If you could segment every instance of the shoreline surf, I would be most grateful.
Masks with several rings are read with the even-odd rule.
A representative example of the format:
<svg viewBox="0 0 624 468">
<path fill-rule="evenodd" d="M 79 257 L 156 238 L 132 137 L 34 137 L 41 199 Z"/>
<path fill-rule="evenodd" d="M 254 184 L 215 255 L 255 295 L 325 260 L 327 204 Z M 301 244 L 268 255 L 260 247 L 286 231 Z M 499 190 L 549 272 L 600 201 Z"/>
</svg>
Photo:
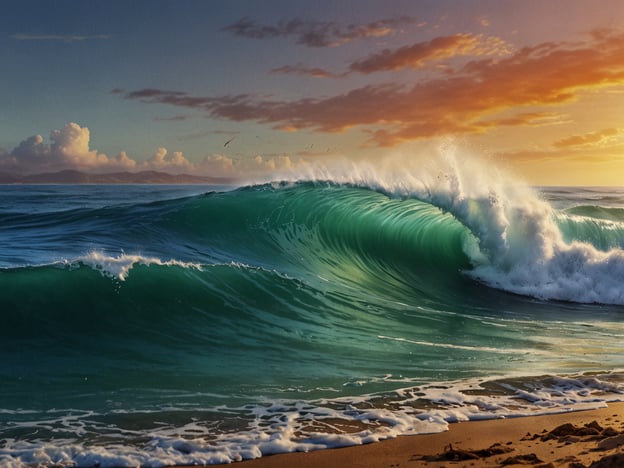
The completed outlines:
<svg viewBox="0 0 624 468">
<path fill-rule="evenodd" d="M 606 408 L 517 418 L 451 423 L 448 431 L 434 434 L 403 436 L 373 444 L 303 453 L 280 454 L 242 462 L 235 465 L 247 468 L 276 468 L 296 466 L 303 468 L 314 468 L 318 467 L 335 468 L 346 466 L 361 468 L 387 466 L 399 468 L 422 466 L 437 468 L 452 465 L 485 468 L 499 466 L 528 464 L 552 467 L 599 467 L 603 468 L 620 466 L 624 460 L 624 403 L 610 403 Z"/>
</svg>

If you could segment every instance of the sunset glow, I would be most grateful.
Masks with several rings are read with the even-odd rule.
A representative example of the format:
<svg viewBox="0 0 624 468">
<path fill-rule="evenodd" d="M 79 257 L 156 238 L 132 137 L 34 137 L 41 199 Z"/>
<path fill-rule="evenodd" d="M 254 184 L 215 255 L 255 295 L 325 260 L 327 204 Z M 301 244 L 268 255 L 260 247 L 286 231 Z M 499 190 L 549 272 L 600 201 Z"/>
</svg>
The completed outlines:
<svg viewBox="0 0 624 468">
<path fill-rule="evenodd" d="M 232 177 L 269 176 L 275 168 L 343 159 L 375 161 L 392 154 L 411 160 L 433 157 L 430 149 L 451 139 L 468 154 L 480 155 L 536 185 L 621 185 L 624 172 L 624 29 L 624 3 L 607 1 L 514 1 L 324 2 L 312 4 L 272 1 L 260 10 L 251 1 L 208 2 L 188 1 L 80 2 L 14 1 L 4 6 L 0 52 L 5 71 L 0 90 L 0 172 L 26 174 L 67 169 L 101 172 L 151 170 Z"/>
<path fill-rule="evenodd" d="M 358 466 L 439 466 L 465 458 L 475 468 L 528 462 L 548 466 L 621 466 L 624 431 L 613 426 L 624 391 L 624 0 L 6 0 L 0 19 L 0 319 L 0 467 L 173 467 L 233 464 L 242 466 Z M 513 432 L 497 433 L 501 421 L 514 419 Z"/>
</svg>

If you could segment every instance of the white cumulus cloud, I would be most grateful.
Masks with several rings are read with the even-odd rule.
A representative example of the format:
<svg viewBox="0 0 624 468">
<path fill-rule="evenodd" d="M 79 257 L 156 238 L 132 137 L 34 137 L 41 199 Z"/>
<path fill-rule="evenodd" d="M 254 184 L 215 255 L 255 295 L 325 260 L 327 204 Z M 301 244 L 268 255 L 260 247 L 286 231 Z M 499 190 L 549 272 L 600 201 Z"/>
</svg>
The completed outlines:
<svg viewBox="0 0 624 468">
<path fill-rule="evenodd" d="M 90 130 L 75 123 L 69 123 L 59 130 L 53 130 L 50 135 L 50 143 L 45 143 L 42 135 L 35 135 L 27 138 L 12 150 L 0 155 L 0 168 L 26 174 L 67 169 L 73 169 L 91 171 L 126 170 L 133 169 L 137 164 L 123 152 L 114 157 L 110 157 L 105 154 L 89 148 L 90 136 Z"/>
<path fill-rule="evenodd" d="M 121 151 L 115 156 L 110 156 L 90 147 L 91 134 L 89 129 L 73 122 L 66 124 L 63 128 L 51 131 L 48 142 L 40 135 L 34 135 L 25 139 L 10 151 L 0 149 L 0 171 L 23 175 L 51 172 L 70 169 L 91 172 L 103 173 L 121 171 L 140 171 L 151 170 L 176 174 L 184 173 L 217 177 L 235 178 L 249 181 L 270 180 L 306 166 L 310 163 L 302 159 L 293 160 L 290 156 L 284 155 L 274 156 L 256 155 L 240 158 L 232 158 L 223 154 L 211 154 L 196 162 L 190 160 L 180 151 L 169 152 L 166 148 L 160 147 L 147 159 L 139 161 L 129 156 L 125 151 Z"/>
<path fill-rule="evenodd" d="M 170 155 L 168 155 L 168 150 L 163 147 L 159 147 L 149 160 L 146 161 L 141 164 L 141 168 L 145 169 L 170 172 L 193 171 L 195 165 L 185 158 L 182 152 L 174 152 Z"/>
</svg>

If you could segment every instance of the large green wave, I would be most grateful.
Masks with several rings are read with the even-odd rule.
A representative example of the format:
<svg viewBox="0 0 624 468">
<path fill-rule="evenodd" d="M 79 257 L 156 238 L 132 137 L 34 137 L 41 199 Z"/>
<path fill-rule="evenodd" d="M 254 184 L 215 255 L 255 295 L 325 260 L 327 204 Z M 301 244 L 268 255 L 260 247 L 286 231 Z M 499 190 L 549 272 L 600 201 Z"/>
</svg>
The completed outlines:
<svg viewBox="0 0 624 468">
<path fill-rule="evenodd" d="M 299 184 L 289 187 L 262 186 L 150 204 L 65 213 L 61 222 L 72 225 L 72 235 L 79 238 L 88 234 L 95 249 L 51 264 L 14 267 L 0 270 L 2 334 L 6 336 L 43 337 L 70 337 L 82 331 L 104 335 L 134 328 L 148 334 L 152 324 L 155 330 L 180 328 L 175 322 L 195 323 L 209 317 L 218 327 L 225 320 L 253 321 L 253 317 L 280 308 L 306 314 L 343 309 L 346 299 L 380 308 L 389 301 L 424 304 L 444 304 L 452 300 L 469 280 L 460 273 L 470 266 L 465 245 L 477 242 L 468 230 L 451 215 L 430 204 L 414 199 L 394 199 L 375 191 L 350 186 Z M 108 227 L 104 233 L 94 229 L 94 225 Z M 103 247 L 98 244 L 98 235 L 107 240 Z M 63 224 L 49 231 L 63 231 Z M 40 218 L 50 221 L 48 213 Z"/>
<path fill-rule="evenodd" d="M 291 185 L 264 185 L 173 200 L 64 212 L 56 225 L 52 214 L 25 214 L 5 218 L 5 227 L 34 240 L 46 227 L 41 246 L 66 249 L 60 259 L 42 264 L 17 264 L 0 270 L 0 336 L 3 346 L 0 375 L 9 407 L 84 407 L 107 404 L 115 388 L 170 391 L 215 392 L 234 398 L 242 393 L 277 395 L 281 392 L 349 390 L 362 376 L 382 387 L 388 383 L 371 377 L 391 374 L 432 380 L 503 371 L 521 349 L 534 351 L 544 365 L 560 356 L 547 350 L 550 332 L 532 324 L 566 319 L 568 311 L 531 298 L 507 294 L 476 281 L 469 275 L 496 253 L 484 239 L 499 231 L 478 228 L 490 225 L 491 199 L 468 199 L 463 212 L 450 205 L 358 186 L 325 183 L 299 183 Z M 520 235 L 529 231 L 530 222 L 510 231 L 509 245 L 525 248 Z M 611 312 L 578 306 L 573 311 L 577 315 Z M 139 406 L 146 394 L 139 390 L 126 404 Z M 75 387 L 69 404 L 67 386 Z M 518 321 L 519 325 L 508 326 L 506 320 Z"/>
<path fill-rule="evenodd" d="M 268 186 L 253 187 L 233 192 L 214 194 L 186 201 L 183 207 L 164 218 L 162 229 L 191 243 L 194 249 L 203 256 L 221 261 L 234 261 L 275 270 L 297 277 L 313 275 L 347 283 L 365 284 L 388 291 L 389 287 L 421 287 L 455 274 L 470 265 L 464 245 L 475 241 L 469 231 L 451 215 L 428 203 L 413 199 L 393 199 L 382 193 L 358 187 L 311 184 L 276 188 Z"/>
</svg>

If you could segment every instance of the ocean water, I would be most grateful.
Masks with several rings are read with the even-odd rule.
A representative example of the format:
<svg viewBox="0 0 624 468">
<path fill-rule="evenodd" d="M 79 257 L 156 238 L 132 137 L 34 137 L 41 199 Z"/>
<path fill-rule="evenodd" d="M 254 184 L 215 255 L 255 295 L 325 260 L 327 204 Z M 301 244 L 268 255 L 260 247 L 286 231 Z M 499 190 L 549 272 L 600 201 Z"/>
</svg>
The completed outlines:
<svg viewBox="0 0 624 468">
<path fill-rule="evenodd" d="M 221 463 L 278 453 L 368 443 L 398 435 L 445 431 L 449 422 L 581 410 L 624 400 L 624 188 L 530 188 L 498 173 L 459 164 L 442 171 L 404 172 L 365 168 L 294 177 L 278 182 L 229 187 L 179 186 L 0 186 L 0 465 L 135 466 Z"/>
</svg>

